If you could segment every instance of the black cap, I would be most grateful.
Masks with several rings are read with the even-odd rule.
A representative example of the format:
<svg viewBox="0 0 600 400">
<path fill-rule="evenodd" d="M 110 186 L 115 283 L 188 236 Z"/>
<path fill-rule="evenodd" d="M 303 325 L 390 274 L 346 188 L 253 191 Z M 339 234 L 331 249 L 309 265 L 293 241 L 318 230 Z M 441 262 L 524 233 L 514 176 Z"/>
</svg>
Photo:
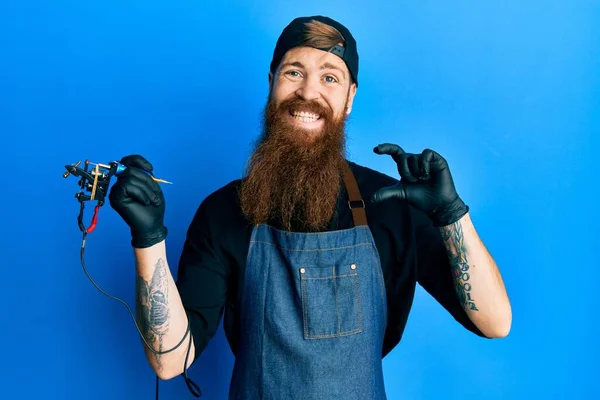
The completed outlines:
<svg viewBox="0 0 600 400">
<path fill-rule="evenodd" d="M 355 39 L 347 28 L 338 22 L 328 17 L 320 16 L 301 17 L 294 19 L 290 24 L 285 27 L 277 41 L 270 67 L 270 71 L 274 74 L 281 61 L 287 51 L 295 47 L 304 45 L 304 36 L 306 32 L 306 23 L 313 21 L 319 21 L 335 28 L 341 33 L 344 38 L 344 47 L 336 46 L 332 49 L 319 49 L 330 52 L 338 56 L 344 61 L 348 68 L 354 82 L 358 87 L 359 58 Z"/>
</svg>

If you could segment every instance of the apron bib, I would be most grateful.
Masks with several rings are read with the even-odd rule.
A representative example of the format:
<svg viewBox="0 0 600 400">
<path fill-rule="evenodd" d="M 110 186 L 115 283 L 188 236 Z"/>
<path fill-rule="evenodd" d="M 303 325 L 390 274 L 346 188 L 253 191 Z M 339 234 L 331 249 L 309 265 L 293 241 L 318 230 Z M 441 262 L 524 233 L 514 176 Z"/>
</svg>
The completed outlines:
<svg viewBox="0 0 600 400">
<path fill-rule="evenodd" d="M 353 215 L 354 227 L 350 229 L 318 233 L 291 233 L 275 229 L 267 225 L 256 225 L 251 236 L 240 303 L 240 337 L 229 394 L 229 400 L 292 400 L 351 399 L 386 400 L 382 369 L 382 348 L 387 316 L 385 289 L 379 257 L 374 240 L 367 223 L 364 205 L 353 174 L 347 164 L 343 176 L 350 199 L 348 203 Z"/>
</svg>

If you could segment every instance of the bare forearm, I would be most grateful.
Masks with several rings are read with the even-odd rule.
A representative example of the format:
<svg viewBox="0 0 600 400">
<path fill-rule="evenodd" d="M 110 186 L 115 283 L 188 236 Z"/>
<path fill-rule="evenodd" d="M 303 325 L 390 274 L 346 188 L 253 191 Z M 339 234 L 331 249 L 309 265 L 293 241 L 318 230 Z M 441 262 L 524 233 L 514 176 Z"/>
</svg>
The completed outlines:
<svg viewBox="0 0 600 400">
<path fill-rule="evenodd" d="M 457 294 L 470 319 L 487 337 L 503 337 L 507 335 L 510 329 L 512 317 L 511 307 L 502 278 L 495 262 L 480 239 L 468 213 L 463 218 L 451 225 L 440 228 L 450 260 Z"/>
<path fill-rule="evenodd" d="M 177 288 L 168 266 L 164 241 L 149 248 L 135 250 L 137 265 L 137 283 L 136 287 L 137 297 L 137 311 L 138 323 L 145 339 L 157 353 L 169 350 L 178 345 L 186 333 L 188 322 Z M 145 352 L 152 367 L 159 377 L 163 379 L 169 379 L 182 373 L 191 333 L 188 333 L 183 343 L 177 349 L 165 354 L 155 354 L 144 345 Z M 189 367 L 194 357 L 194 346 L 192 341 L 187 367 Z"/>
</svg>

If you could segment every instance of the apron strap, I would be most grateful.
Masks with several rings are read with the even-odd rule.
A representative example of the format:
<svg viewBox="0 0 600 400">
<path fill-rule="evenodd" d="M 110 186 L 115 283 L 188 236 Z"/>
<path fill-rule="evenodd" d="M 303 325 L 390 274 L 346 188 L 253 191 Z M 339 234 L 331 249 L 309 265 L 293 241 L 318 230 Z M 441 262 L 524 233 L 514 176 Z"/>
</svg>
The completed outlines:
<svg viewBox="0 0 600 400">
<path fill-rule="evenodd" d="M 348 204 L 353 216 L 354 224 L 355 226 L 368 225 L 365 209 L 365 204 L 360 193 L 358 185 L 348 163 L 344 162 L 342 174 L 345 186 L 349 196 Z"/>
</svg>

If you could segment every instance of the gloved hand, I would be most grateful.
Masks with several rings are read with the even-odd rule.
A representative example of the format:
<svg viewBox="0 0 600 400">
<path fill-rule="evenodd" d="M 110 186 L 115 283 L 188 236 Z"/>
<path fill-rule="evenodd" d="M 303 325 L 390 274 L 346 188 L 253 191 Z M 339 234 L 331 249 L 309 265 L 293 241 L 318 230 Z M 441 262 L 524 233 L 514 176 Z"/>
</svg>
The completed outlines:
<svg viewBox="0 0 600 400">
<path fill-rule="evenodd" d="M 372 197 L 371 201 L 377 203 L 388 199 L 395 198 L 406 201 L 429 216 L 436 227 L 447 226 L 457 221 L 469 211 L 469 207 L 461 200 L 457 193 L 447 162 L 441 155 L 430 149 L 426 149 L 420 154 L 407 153 L 398 145 L 386 143 L 378 145 L 373 151 L 377 154 L 386 154 L 391 155 L 397 165 L 401 179 L 398 184 L 378 190 Z"/>
<path fill-rule="evenodd" d="M 130 228 L 132 238 L 131 245 L 136 248 L 144 248 L 149 247 L 165 239 L 168 231 L 164 225 L 165 201 L 161 188 L 145 171 L 152 173 L 153 167 L 144 157 L 137 155 L 130 155 L 121 159 L 120 163 L 128 168 L 117 176 L 117 181 L 110 190 L 109 199 L 111 206 L 124 220 Z"/>
</svg>

